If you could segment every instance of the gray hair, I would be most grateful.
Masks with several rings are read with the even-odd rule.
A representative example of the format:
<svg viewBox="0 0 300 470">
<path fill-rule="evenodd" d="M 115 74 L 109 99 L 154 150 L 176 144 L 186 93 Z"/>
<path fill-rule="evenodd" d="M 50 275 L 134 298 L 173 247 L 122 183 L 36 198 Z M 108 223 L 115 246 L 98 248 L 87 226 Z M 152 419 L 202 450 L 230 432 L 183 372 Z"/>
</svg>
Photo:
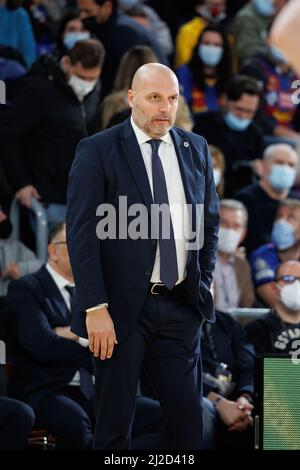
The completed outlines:
<svg viewBox="0 0 300 470">
<path fill-rule="evenodd" d="M 299 157 L 298 154 L 291 145 L 283 143 L 279 143 L 281 144 L 273 144 L 267 147 L 264 152 L 263 156 L 263 160 L 266 161 L 272 161 L 277 152 L 281 151 L 285 153 L 290 153 L 290 154 L 295 156 L 297 162 Z"/>
<path fill-rule="evenodd" d="M 220 202 L 220 208 L 230 209 L 231 210 L 240 211 L 243 213 L 245 226 L 247 226 L 248 218 L 248 212 L 244 204 L 241 202 L 237 200 L 233 199 L 222 199 Z"/>
</svg>

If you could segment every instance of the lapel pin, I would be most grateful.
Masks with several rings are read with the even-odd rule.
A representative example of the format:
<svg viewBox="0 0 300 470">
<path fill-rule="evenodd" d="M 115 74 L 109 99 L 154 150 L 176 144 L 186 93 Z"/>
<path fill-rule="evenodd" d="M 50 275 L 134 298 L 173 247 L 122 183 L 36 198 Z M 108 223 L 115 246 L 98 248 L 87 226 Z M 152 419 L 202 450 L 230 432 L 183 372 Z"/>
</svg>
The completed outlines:
<svg viewBox="0 0 300 470">
<path fill-rule="evenodd" d="M 187 148 L 188 146 L 189 148 L 189 144 L 186 140 L 183 145 Z"/>
</svg>

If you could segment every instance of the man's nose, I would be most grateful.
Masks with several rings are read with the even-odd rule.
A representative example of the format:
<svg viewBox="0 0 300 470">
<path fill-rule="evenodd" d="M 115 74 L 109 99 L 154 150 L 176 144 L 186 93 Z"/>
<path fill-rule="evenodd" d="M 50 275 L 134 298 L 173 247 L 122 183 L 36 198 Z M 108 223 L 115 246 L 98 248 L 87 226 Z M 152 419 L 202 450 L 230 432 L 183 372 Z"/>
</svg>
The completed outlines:
<svg viewBox="0 0 300 470">
<path fill-rule="evenodd" d="M 168 112 L 170 109 L 170 104 L 168 100 L 165 100 L 160 103 L 160 111 L 163 112 Z"/>
</svg>

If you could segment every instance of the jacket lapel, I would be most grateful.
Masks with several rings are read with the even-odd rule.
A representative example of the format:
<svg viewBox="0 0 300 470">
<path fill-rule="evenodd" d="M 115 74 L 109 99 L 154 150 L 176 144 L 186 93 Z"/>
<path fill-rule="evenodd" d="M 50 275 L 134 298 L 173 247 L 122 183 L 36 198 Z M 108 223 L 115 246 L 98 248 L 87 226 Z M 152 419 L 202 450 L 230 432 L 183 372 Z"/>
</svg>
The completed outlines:
<svg viewBox="0 0 300 470">
<path fill-rule="evenodd" d="M 52 277 L 49 273 L 45 266 L 40 271 L 39 278 L 46 295 L 46 300 L 50 309 L 51 309 L 54 314 L 64 321 L 64 323 L 68 324 L 68 318 L 70 317 L 70 313 L 66 304 Z"/>
<path fill-rule="evenodd" d="M 147 173 L 142 155 L 135 135 L 131 125 L 129 118 L 124 124 L 121 134 L 121 143 L 124 154 L 127 161 L 133 178 L 140 194 L 150 214 L 151 206 L 153 202 L 151 190 Z"/>
</svg>

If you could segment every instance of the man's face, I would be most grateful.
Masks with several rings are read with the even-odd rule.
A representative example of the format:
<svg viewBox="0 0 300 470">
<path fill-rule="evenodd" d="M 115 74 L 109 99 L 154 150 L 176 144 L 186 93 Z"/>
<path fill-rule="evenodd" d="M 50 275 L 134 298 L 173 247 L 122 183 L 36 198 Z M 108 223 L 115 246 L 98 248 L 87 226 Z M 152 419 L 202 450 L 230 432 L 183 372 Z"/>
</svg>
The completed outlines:
<svg viewBox="0 0 300 470">
<path fill-rule="evenodd" d="M 253 119 L 255 115 L 259 105 L 259 96 L 255 95 L 242 94 L 239 100 L 235 101 L 227 100 L 227 110 L 232 113 L 237 117 L 243 119 Z"/>
<path fill-rule="evenodd" d="M 278 297 L 278 301 L 280 297 L 280 293 L 281 289 L 288 285 L 295 283 L 295 281 L 300 280 L 300 263 L 298 262 L 294 262 L 292 263 L 286 263 L 282 266 L 279 268 L 274 285 L 275 292 L 277 292 Z"/>
<path fill-rule="evenodd" d="M 263 162 L 264 166 L 264 176 L 263 174 L 264 179 L 268 179 L 269 176 L 274 165 L 285 165 L 296 169 L 297 163 L 297 158 L 295 154 L 287 150 L 286 150 L 281 149 L 276 152 L 271 160 Z"/>
<path fill-rule="evenodd" d="M 93 82 L 99 78 L 101 72 L 101 68 L 99 66 L 91 68 L 84 68 L 81 63 L 82 62 L 79 62 L 75 64 L 70 64 L 70 66 L 68 69 L 68 74 L 70 78 L 73 74 L 74 75 L 88 82 Z"/>
<path fill-rule="evenodd" d="M 246 232 L 245 221 L 243 212 L 240 210 L 231 209 L 222 207 L 220 209 L 220 221 L 221 227 L 234 230 L 240 233 L 240 242 L 245 238 Z"/>
<path fill-rule="evenodd" d="M 294 235 L 296 240 L 300 240 L 300 208 L 295 207 L 283 206 L 279 208 L 279 210 L 276 217 L 276 220 L 282 219 L 286 220 L 289 224 L 293 226 L 294 230 Z"/>
<path fill-rule="evenodd" d="M 129 90 L 128 95 L 129 104 L 132 109 L 132 117 L 137 126 L 152 138 L 159 138 L 166 134 L 171 129 L 175 122 L 178 105 L 179 91 L 177 79 L 172 75 L 164 72 L 154 75 L 152 74 L 144 79 L 134 90 Z"/>
<path fill-rule="evenodd" d="M 57 234 L 48 247 L 49 260 L 52 267 L 60 274 L 67 279 L 73 279 L 69 256 L 66 241 L 66 229 L 64 228 L 61 232 Z"/>
</svg>

